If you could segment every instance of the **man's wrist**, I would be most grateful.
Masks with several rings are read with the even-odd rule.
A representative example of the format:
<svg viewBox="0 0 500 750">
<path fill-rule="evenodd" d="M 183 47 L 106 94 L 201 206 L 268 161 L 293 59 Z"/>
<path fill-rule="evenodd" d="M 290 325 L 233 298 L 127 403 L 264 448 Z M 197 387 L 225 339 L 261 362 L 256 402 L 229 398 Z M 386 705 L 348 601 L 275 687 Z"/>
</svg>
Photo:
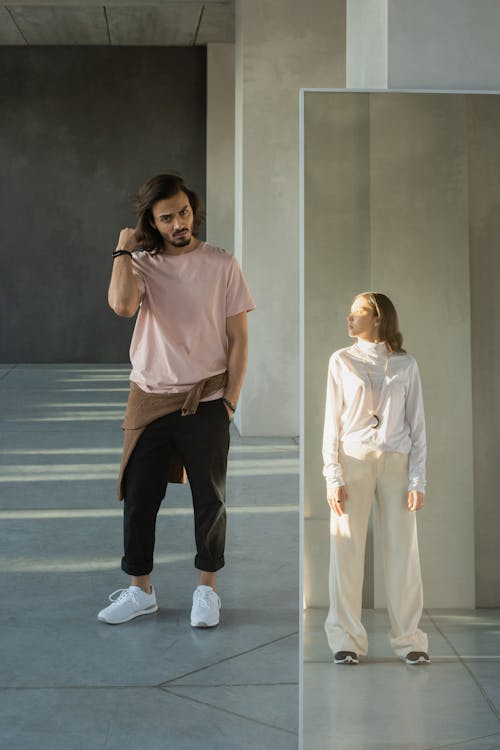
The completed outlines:
<svg viewBox="0 0 500 750">
<path fill-rule="evenodd" d="M 227 398 L 224 395 L 223 400 L 222 398 L 224 404 L 231 410 L 233 414 L 236 410 L 236 405 Z"/>
<path fill-rule="evenodd" d="M 114 262 L 117 258 L 119 258 L 128 257 L 131 262 L 132 258 L 132 252 L 128 250 L 116 250 L 112 252 L 112 257 Z"/>
</svg>

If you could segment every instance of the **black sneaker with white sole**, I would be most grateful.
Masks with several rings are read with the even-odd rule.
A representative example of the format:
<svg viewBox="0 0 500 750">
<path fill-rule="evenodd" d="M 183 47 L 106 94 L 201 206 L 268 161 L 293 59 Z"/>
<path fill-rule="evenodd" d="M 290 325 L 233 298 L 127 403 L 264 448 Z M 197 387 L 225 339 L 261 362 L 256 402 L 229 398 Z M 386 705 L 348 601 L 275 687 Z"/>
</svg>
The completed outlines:
<svg viewBox="0 0 500 750">
<path fill-rule="evenodd" d="M 410 651 L 406 656 L 404 660 L 406 664 L 411 665 L 424 665 L 430 663 L 430 659 L 428 654 L 425 652 Z"/>
<path fill-rule="evenodd" d="M 334 664 L 347 664 L 352 665 L 359 664 L 358 656 L 355 652 L 347 651 L 339 651 L 334 654 Z"/>
</svg>

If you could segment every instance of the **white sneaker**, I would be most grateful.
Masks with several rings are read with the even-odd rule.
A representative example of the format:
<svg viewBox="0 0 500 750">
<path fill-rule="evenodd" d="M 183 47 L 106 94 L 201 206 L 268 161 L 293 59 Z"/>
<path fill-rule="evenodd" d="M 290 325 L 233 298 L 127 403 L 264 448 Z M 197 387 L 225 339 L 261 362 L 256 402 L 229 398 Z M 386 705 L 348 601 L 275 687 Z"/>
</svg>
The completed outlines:
<svg viewBox="0 0 500 750">
<path fill-rule="evenodd" d="M 126 622 L 140 615 L 151 614 L 158 610 L 155 593 L 153 586 L 150 594 L 145 593 L 139 586 L 131 586 L 128 588 L 119 589 L 110 594 L 109 598 L 112 603 L 98 613 L 98 620 L 111 624 L 118 624 Z M 118 595 L 115 600 L 115 595 Z"/>
<path fill-rule="evenodd" d="M 218 595 L 210 586 L 204 585 L 199 585 L 195 590 L 193 596 L 193 603 L 191 613 L 191 627 L 207 628 L 215 626 L 219 624 L 219 613 L 221 606 L 221 601 Z"/>
</svg>

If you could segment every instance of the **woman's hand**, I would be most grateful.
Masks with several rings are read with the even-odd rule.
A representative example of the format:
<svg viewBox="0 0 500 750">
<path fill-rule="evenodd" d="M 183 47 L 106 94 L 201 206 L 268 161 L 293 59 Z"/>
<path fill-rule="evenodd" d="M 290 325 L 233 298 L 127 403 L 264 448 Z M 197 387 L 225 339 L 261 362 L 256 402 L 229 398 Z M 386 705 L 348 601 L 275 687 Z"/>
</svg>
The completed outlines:
<svg viewBox="0 0 500 750">
<path fill-rule="evenodd" d="M 424 506 L 425 502 L 425 493 L 414 490 L 408 491 L 408 510 L 413 511 L 419 510 Z"/>
<path fill-rule="evenodd" d="M 331 488 L 327 490 L 327 497 L 328 503 L 331 509 L 334 513 L 340 517 L 344 514 L 344 502 L 348 499 L 348 495 L 347 490 L 345 485 L 339 487 Z"/>
</svg>

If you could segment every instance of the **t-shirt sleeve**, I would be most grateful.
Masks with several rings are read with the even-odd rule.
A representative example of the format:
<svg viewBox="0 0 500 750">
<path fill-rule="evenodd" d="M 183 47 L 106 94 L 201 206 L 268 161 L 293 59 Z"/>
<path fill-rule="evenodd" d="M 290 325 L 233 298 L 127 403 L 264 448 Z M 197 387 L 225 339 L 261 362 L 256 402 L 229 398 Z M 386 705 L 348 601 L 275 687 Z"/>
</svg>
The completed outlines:
<svg viewBox="0 0 500 750">
<path fill-rule="evenodd" d="M 249 312 L 255 309 L 255 305 L 250 291 L 237 260 L 232 255 L 227 279 L 226 298 L 226 317 L 233 316 L 243 312 Z"/>
<path fill-rule="evenodd" d="M 133 254 L 132 257 L 132 272 L 134 276 L 139 290 L 142 296 L 146 290 L 144 277 L 141 272 L 140 267 L 138 260 L 137 255 Z"/>
</svg>

